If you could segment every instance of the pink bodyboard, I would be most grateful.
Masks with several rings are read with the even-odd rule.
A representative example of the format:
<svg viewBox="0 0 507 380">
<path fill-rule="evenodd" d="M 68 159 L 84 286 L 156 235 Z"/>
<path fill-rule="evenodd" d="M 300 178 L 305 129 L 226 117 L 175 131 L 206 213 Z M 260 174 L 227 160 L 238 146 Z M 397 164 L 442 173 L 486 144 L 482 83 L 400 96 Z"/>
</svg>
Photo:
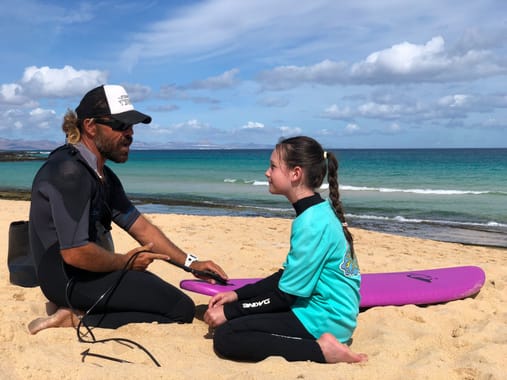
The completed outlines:
<svg viewBox="0 0 507 380">
<path fill-rule="evenodd" d="M 485 281 L 485 272 L 477 266 L 460 266 L 454 267 L 401 272 L 373 273 L 362 274 L 362 283 L 360 291 L 361 297 L 360 307 L 364 308 L 376 306 L 403 305 L 409 304 L 422 305 L 441 303 L 464 298 L 474 295 L 479 292 Z M 217 293 L 237 289 L 245 285 L 257 282 L 261 278 L 245 278 L 243 279 L 229 279 L 227 285 L 212 284 L 201 280 L 184 280 L 179 283 L 181 288 L 190 291 L 211 296 Z"/>
</svg>

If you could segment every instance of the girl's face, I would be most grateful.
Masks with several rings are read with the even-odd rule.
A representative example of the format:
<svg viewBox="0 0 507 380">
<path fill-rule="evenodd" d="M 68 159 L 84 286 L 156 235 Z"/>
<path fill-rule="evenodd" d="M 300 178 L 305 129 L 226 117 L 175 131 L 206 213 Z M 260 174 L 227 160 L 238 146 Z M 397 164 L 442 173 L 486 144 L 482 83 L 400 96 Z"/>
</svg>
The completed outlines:
<svg viewBox="0 0 507 380">
<path fill-rule="evenodd" d="M 270 193 L 274 194 L 278 194 L 288 196 L 291 189 L 291 182 L 290 178 L 291 170 L 286 167 L 285 162 L 281 159 L 280 154 L 275 148 L 271 155 L 269 168 L 266 170 L 265 175 L 267 177 L 269 184 L 269 189 Z"/>
</svg>

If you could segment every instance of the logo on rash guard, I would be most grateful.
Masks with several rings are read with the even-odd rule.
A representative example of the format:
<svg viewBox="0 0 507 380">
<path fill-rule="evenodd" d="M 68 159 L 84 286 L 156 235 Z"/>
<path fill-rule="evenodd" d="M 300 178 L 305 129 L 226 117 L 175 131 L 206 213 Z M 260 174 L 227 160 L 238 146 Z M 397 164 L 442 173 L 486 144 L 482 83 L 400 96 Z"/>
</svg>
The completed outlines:
<svg viewBox="0 0 507 380">
<path fill-rule="evenodd" d="M 242 308 L 246 309 L 249 308 L 255 308 L 270 304 L 270 298 L 268 298 L 263 300 L 249 303 L 242 303 Z"/>
</svg>

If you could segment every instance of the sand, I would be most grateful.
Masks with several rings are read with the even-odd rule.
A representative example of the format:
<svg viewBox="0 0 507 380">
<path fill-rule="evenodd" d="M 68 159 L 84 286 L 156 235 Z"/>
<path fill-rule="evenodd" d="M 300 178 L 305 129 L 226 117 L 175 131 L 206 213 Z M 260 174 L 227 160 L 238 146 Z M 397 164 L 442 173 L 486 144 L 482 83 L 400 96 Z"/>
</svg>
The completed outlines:
<svg viewBox="0 0 507 380">
<path fill-rule="evenodd" d="M 421 269 L 465 265 L 479 265 L 486 273 L 486 283 L 477 297 L 424 307 L 410 305 L 399 307 L 376 307 L 360 313 L 351 349 L 369 354 L 369 362 L 362 364 L 320 364 L 309 362 L 290 363 L 279 357 L 271 357 L 259 363 L 241 363 L 220 359 L 214 354 L 208 328 L 199 318 L 186 325 L 131 324 L 115 330 L 93 329 L 96 339 L 120 338 L 132 340 L 144 346 L 162 366 L 158 368 L 143 351 L 112 342 L 93 344 L 79 342 L 73 328 L 48 329 L 31 336 L 27 329 L 28 322 L 37 317 L 46 315 L 46 300 L 39 288 L 24 288 L 10 284 L 7 266 L 8 228 L 11 221 L 28 219 L 29 202 L 0 200 L 0 260 L 5 263 L 0 268 L 0 294 L 2 306 L 0 310 L 0 379 L 139 379 L 308 379 L 504 379 L 507 373 L 507 290 L 507 250 L 422 240 L 353 229 L 362 273 Z M 152 214 L 147 216 L 185 250 L 216 261 L 233 277 L 264 276 L 276 271 L 282 263 L 288 248 L 290 220 L 266 218 L 212 217 Z M 157 261 L 149 269 L 174 285 L 189 275 L 177 268 Z M 135 245 L 133 240 L 117 227 L 113 231 L 117 252 L 124 252 Z M 115 362 L 92 356 L 83 357 L 82 353 L 87 350 L 91 353 L 129 360 L 132 364 Z M 207 303 L 207 297 L 189 293 L 196 303 L 199 315 Z"/>
</svg>

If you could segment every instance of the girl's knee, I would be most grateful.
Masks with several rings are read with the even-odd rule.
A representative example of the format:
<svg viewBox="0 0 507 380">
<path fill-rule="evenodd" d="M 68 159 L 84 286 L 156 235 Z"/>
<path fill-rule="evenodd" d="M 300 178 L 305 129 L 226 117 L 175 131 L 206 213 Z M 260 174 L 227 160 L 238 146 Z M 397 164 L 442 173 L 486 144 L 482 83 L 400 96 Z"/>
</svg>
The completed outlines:
<svg viewBox="0 0 507 380">
<path fill-rule="evenodd" d="M 232 330 L 227 322 L 215 329 L 213 339 L 213 345 L 215 353 L 220 356 L 226 358 L 234 358 L 235 346 L 233 340 Z"/>
</svg>

